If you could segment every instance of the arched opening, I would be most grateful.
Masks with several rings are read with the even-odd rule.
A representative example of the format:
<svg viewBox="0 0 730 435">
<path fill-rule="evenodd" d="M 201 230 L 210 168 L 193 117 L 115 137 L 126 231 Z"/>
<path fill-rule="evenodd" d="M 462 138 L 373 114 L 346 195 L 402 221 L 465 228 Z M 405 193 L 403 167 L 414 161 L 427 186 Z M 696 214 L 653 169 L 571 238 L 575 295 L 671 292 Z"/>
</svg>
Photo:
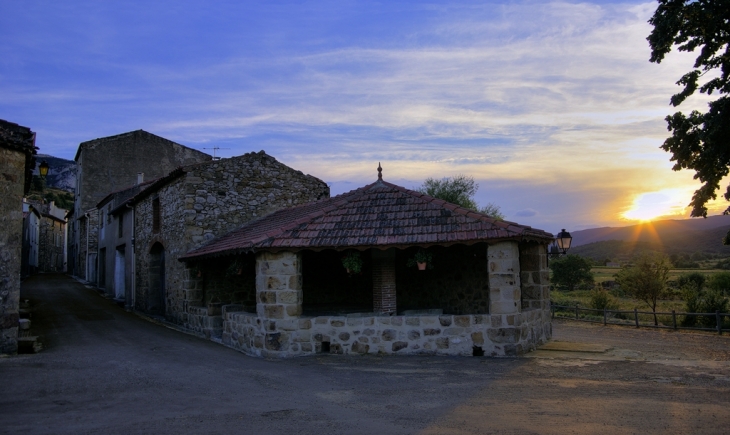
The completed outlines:
<svg viewBox="0 0 730 435">
<path fill-rule="evenodd" d="M 165 315 L 165 250 L 161 243 L 157 242 L 152 247 L 150 251 L 149 274 L 149 291 L 147 299 L 147 310 L 149 314 Z"/>
</svg>

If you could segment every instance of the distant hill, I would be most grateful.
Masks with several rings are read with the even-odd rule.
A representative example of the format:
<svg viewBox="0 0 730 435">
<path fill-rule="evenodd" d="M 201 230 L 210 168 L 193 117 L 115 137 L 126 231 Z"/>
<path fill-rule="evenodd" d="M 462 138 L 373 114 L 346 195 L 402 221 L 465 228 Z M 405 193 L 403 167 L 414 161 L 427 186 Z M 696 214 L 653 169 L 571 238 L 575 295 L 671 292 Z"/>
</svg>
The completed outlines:
<svg viewBox="0 0 730 435">
<path fill-rule="evenodd" d="M 571 253 L 589 257 L 599 261 L 609 258 L 614 260 L 627 259 L 642 251 L 652 251 L 663 252 L 667 254 L 685 254 L 702 253 L 714 256 L 730 256 L 730 246 L 722 245 L 722 239 L 730 229 L 730 216 L 711 216 L 706 219 L 666 220 L 624 227 L 607 227 L 590 229 L 571 232 L 573 239 Z"/>
<path fill-rule="evenodd" d="M 36 157 L 36 168 L 33 175 L 39 175 L 38 167 L 44 159 L 48 163 L 50 168 L 46 181 L 46 186 L 70 192 L 74 192 L 76 184 L 76 165 L 74 161 L 64 159 L 44 154 L 38 154 Z"/>
</svg>

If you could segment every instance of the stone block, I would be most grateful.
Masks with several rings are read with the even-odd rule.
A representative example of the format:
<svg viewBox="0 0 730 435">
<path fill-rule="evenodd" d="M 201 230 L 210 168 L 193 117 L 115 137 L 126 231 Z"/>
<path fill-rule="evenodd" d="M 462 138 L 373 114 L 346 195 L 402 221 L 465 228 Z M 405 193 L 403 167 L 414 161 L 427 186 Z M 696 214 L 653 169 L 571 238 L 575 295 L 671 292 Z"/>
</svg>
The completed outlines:
<svg viewBox="0 0 730 435">
<path fill-rule="evenodd" d="M 354 317 L 348 317 L 347 320 L 347 326 L 359 326 L 364 324 L 362 323 L 364 323 L 362 318 Z"/>
<path fill-rule="evenodd" d="M 501 328 L 497 329 L 491 329 L 486 332 L 490 341 L 501 344 L 506 343 L 515 343 L 519 341 L 520 331 L 519 329 L 511 328 Z"/>
<path fill-rule="evenodd" d="M 260 302 L 264 304 L 275 304 L 277 301 L 277 292 L 273 291 L 260 291 L 262 292 L 258 292 L 259 303 Z"/>
<path fill-rule="evenodd" d="M 300 343 L 300 347 L 302 351 L 302 352 L 306 352 L 311 353 L 313 350 L 312 344 L 310 343 Z"/>
<path fill-rule="evenodd" d="M 471 338 L 474 345 L 476 345 L 480 346 L 484 344 L 484 338 L 483 334 L 480 330 L 479 332 L 474 332 L 471 334 Z"/>
<path fill-rule="evenodd" d="M 439 316 L 439 321 L 441 326 L 447 327 L 451 325 L 452 323 L 452 316 Z"/>
<path fill-rule="evenodd" d="M 302 290 L 302 275 L 298 274 L 289 277 L 289 281 L 288 285 L 289 289 L 294 290 Z"/>
<path fill-rule="evenodd" d="M 395 316 L 391 317 L 391 325 L 396 326 L 402 326 L 403 322 L 403 317 L 401 316 Z"/>
<path fill-rule="evenodd" d="M 407 316 L 409 317 L 405 317 L 405 324 L 409 326 L 419 326 L 420 324 L 420 318 L 417 316 Z"/>
<path fill-rule="evenodd" d="M 358 341 L 362 343 L 369 343 L 369 339 L 368 337 L 360 336 L 359 338 L 358 336 Z"/>
<path fill-rule="evenodd" d="M 516 313 L 518 310 L 518 301 L 491 301 L 490 304 L 490 313 L 495 314 L 507 314 Z"/>
<path fill-rule="evenodd" d="M 450 328 L 446 328 L 443 332 L 444 335 L 451 336 L 459 336 L 464 334 L 465 332 L 465 328 L 456 327 L 452 327 Z"/>
<path fill-rule="evenodd" d="M 281 305 L 264 305 L 264 318 L 273 319 L 284 319 L 284 307 Z"/>
<path fill-rule="evenodd" d="M 383 341 L 392 341 L 396 339 L 397 335 L 397 331 L 393 329 L 387 329 L 382 332 L 382 337 Z"/>
<path fill-rule="evenodd" d="M 310 319 L 299 319 L 299 329 L 306 330 L 307 330 L 311 329 L 312 325 L 312 323 Z"/>
<path fill-rule="evenodd" d="M 502 326 L 502 316 L 500 315 L 491 315 L 491 321 L 490 323 L 492 328 L 498 328 Z"/>
<path fill-rule="evenodd" d="M 404 349 L 408 347 L 408 343 L 403 341 L 397 341 L 393 343 L 392 344 L 392 348 L 391 348 L 393 352 L 396 352 L 400 350 Z"/>
<path fill-rule="evenodd" d="M 296 304 L 298 305 L 286 305 L 286 315 L 292 317 L 297 317 L 301 315 L 302 311 L 302 309 L 301 305 Z"/>
<path fill-rule="evenodd" d="M 441 338 L 437 338 L 435 342 L 437 350 L 438 349 L 448 349 L 449 347 L 449 338 L 445 337 L 439 337 Z"/>
<path fill-rule="evenodd" d="M 334 327 L 341 327 L 345 326 L 346 319 L 344 318 L 334 318 L 330 320 L 330 325 Z"/>
<path fill-rule="evenodd" d="M 375 330 L 373 329 L 366 329 L 363 331 L 363 335 L 367 336 L 371 336 L 375 334 Z"/>
<path fill-rule="evenodd" d="M 287 282 L 278 276 L 268 276 L 266 279 L 266 290 L 283 290 L 287 288 Z"/>
<path fill-rule="evenodd" d="M 471 323 L 471 319 L 470 316 L 465 316 L 461 315 L 463 316 L 454 316 L 454 323 L 456 326 L 463 327 L 469 327 Z"/>
<path fill-rule="evenodd" d="M 418 331 L 416 330 L 412 330 L 408 332 L 408 339 L 411 340 L 416 340 L 420 339 L 421 335 L 422 334 Z"/>
<path fill-rule="evenodd" d="M 346 332 L 341 332 L 338 336 L 339 339 L 344 342 L 348 341 L 350 338 L 350 334 Z"/>
<path fill-rule="evenodd" d="M 327 324 L 329 323 L 329 319 L 326 317 L 317 317 L 313 320 L 315 320 L 315 325 L 320 325 Z"/>
<path fill-rule="evenodd" d="M 353 343 L 351 348 L 352 352 L 362 354 L 367 354 L 369 351 L 370 346 L 366 344 L 360 342 L 357 342 Z"/>
<path fill-rule="evenodd" d="M 424 330 L 423 331 L 425 336 L 436 336 L 441 334 L 441 329 L 437 328 L 424 328 Z"/>
<path fill-rule="evenodd" d="M 276 298 L 278 303 L 285 304 L 296 304 L 301 301 L 300 292 L 296 291 L 280 291 L 276 293 Z"/>
</svg>

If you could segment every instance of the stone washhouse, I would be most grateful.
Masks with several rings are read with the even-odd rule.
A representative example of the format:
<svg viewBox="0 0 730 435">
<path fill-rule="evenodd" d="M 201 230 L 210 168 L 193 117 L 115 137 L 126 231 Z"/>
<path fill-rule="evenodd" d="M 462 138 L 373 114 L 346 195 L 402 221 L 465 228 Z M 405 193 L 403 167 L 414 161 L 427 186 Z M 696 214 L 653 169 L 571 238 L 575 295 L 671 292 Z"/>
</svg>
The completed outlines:
<svg viewBox="0 0 730 435">
<path fill-rule="evenodd" d="M 421 354 L 510 356 L 528 352 L 551 337 L 547 248 L 554 238 L 550 233 L 491 217 L 384 181 L 379 170 L 377 182 L 338 196 L 277 211 L 253 221 L 178 258 L 187 267 L 182 289 L 192 301 L 183 313 L 177 313 L 193 331 L 253 356 L 285 357 L 323 353 L 350 354 Z M 360 258 L 360 273 L 348 273 L 342 262 L 344 255 Z M 431 255 L 430 265 L 423 271 L 411 263 L 419 251 Z"/>
</svg>

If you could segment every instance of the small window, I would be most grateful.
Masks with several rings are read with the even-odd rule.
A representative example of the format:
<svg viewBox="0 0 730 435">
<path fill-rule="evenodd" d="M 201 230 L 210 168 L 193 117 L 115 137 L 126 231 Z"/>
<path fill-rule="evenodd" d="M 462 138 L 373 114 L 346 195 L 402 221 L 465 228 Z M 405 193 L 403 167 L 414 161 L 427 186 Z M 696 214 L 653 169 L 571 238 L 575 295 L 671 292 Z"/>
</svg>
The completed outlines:
<svg viewBox="0 0 730 435">
<path fill-rule="evenodd" d="M 153 224 L 153 233 L 160 233 L 160 202 L 159 197 L 155 197 L 152 202 Z"/>
<path fill-rule="evenodd" d="M 123 229 L 124 225 L 123 221 L 124 221 L 123 217 L 124 215 L 120 213 L 118 216 L 118 236 L 119 238 L 123 237 Z"/>
</svg>

